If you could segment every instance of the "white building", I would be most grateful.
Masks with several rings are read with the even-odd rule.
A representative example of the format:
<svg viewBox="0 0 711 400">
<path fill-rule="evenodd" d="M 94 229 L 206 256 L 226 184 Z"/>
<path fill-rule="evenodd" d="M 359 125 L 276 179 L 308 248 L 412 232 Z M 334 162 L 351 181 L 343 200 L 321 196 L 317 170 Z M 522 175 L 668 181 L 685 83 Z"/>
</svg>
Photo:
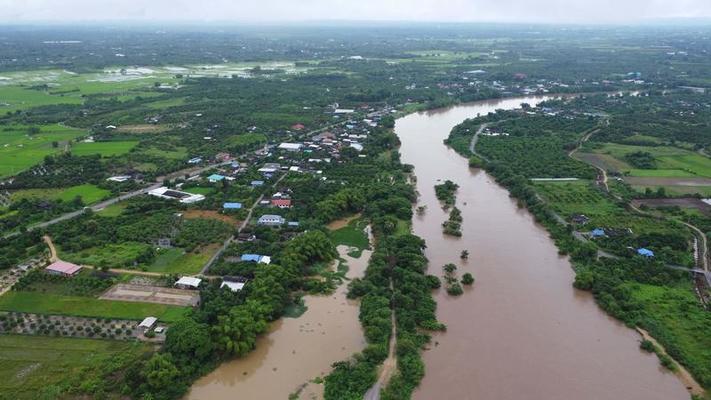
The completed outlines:
<svg viewBox="0 0 711 400">
<path fill-rule="evenodd" d="M 278 149 L 283 150 L 289 151 L 293 152 L 301 150 L 303 148 L 303 144 L 299 143 L 289 143 L 283 142 L 285 143 L 281 143 L 278 147 Z"/>
<path fill-rule="evenodd" d="M 237 292 L 243 289 L 245 285 L 245 283 L 241 282 L 223 281 L 219 288 L 228 287 L 232 292 Z"/>
<path fill-rule="evenodd" d="M 174 286 L 184 289 L 197 289 L 201 283 L 202 279 L 194 277 L 189 277 L 185 276 L 187 277 L 182 277 L 177 281 L 175 282 Z"/>
<path fill-rule="evenodd" d="M 149 195 L 165 199 L 173 200 L 177 200 L 181 203 L 186 204 L 190 204 L 198 202 L 204 200 L 206 196 L 199 194 L 194 194 L 171 189 L 164 187 L 159 187 L 148 192 Z"/>
</svg>

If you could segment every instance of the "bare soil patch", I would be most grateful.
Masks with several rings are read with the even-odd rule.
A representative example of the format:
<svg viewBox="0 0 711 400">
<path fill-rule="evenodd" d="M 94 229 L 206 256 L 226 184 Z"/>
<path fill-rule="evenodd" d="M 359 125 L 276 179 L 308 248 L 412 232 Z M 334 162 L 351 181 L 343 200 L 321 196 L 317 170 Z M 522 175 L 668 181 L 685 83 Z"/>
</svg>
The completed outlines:
<svg viewBox="0 0 711 400">
<path fill-rule="evenodd" d="M 190 290 L 178 289 L 161 287 L 124 284 L 117 284 L 111 288 L 100 297 L 101 299 L 151 303 L 182 306 L 195 306 L 199 300 L 199 292 Z"/>
<path fill-rule="evenodd" d="M 116 129 L 118 132 L 136 134 L 155 133 L 159 133 L 164 132 L 170 129 L 170 127 L 166 125 L 142 124 L 136 124 L 134 125 L 126 125 L 120 126 Z"/>
<path fill-rule="evenodd" d="M 711 186 L 711 179 L 699 177 L 671 178 L 673 177 L 625 177 L 624 181 L 631 185 L 648 186 L 689 186 L 694 187 Z"/>
<path fill-rule="evenodd" d="M 201 218 L 214 219 L 222 221 L 232 225 L 236 225 L 241 222 L 231 216 L 223 214 L 213 210 L 189 210 L 183 213 L 183 217 L 187 219 L 196 219 Z"/>
<path fill-rule="evenodd" d="M 633 205 L 637 207 L 644 205 L 654 208 L 665 207 L 678 206 L 682 208 L 692 208 L 698 210 L 706 215 L 711 215 L 711 206 L 697 198 L 661 198 L 657 199 L 641 199 L 633 200 Z"/>
</svg>

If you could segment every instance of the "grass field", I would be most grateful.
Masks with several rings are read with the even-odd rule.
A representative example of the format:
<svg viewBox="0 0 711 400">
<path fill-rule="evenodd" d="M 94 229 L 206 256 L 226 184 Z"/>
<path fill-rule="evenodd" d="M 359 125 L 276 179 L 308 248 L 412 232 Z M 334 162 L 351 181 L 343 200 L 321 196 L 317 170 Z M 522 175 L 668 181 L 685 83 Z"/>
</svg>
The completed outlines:
<svg viewBox="0 0 711 400">
<path fill-rule="evenodd" d="M 646 329 L 665 346 L 666 350 L 676 359 L 684 364 L 704 386 L 709 387 L 711 383 L 711 336 L 707 335 L 711 327 L 711 314 L 701 308 L 691 287 L 666 287 L 638 284 L 630 284 L 629 288 L 635 303 L 642 307 L 645 317 L 641 324 Z"/>
<path fill-rule="evenodd" d="M 75 197 L 80 196 L 85 204 L 92 204 L 101 200 L 111 193 L 110 191 L 103 189 L 91 184 L 85 184 L 62 189 L 26 189 L 17 191 L 12 193 L 11 198 L 14 202 L 24 198 L 31 199 L 57 199 L 67 202 L 72 201 Z"/>
<path fill-rule="evenodd" d="M 155 260 L 147 269 L 149 271 L 170 274 L 193 274 L 198 273 L 209 259 L 215 250 L 214 246 L 209 246 L 198 254 L 192 253 L 186 253 L 181 249 L 174 248 L 172 249 L 161 250 Z"/>
<path fill-rule="evenodd" d="M 707 177 L 711 177 L 711 159 L 691 151 L 669 146 L 638 146 L 608 143 L 599 149 L 595 150 L 595 153 L 612 156 L 620 162 L 621 166 L 627 166 L 619 169 L 633 176 L 683 177 L 694 176 Z M 657 169 L 642 170 L 636 169 L 628 165 L 625 160 L 625 155 L 631 153 L 640 151 L 651 153 L 657 162 Z"/>
<path fill-rule="evenodd" d="M 150 157 L 155 157 L 171 159 L 186 159 L 188 155 L 187 148 L 183 147 L 177 147 L 172 150 L 165 150 L 154 147 L 150 147 L 146 148 L 140 148 L 140 154 L 143 155 L 144 154 Z"/>
<path fill-rule="evenodd" d="M 120 155 L 128 153 L 132 149 L 140 142 L 138 141 L 109 141 L 107 142 L 99 142 L 87 143 L 83 142 L 72 145 L 71 152 L 75 155 L 81 156 L 88 155 L 99 154 L 103 157 L 107 157 Z"/>
<path fill-rule="evenodd" d="M 151 246 L 144 243 L 122 242 L 120 243 L 108 244 L 104 246 L 89 248 L 77 253 L 61 253 L 61 258 L 75 263 L 100 267 L 105 266 L 112 268 L 125 268 L 131 266 L 143 254 L 150 252 Z"/>
<path fill-rule="evenodd" d="M 88 383 L 96 378 L 106 362 L 117 357 L 137 357 L 151 349 L 147 344 L 116 341 L 72 338 L 59 338 L 32 336 L 0 335 L 0 398 L 20 400 L 28 399 L 52 399 L 57 397 L 70 383 L 75 384 Z"/>
<path fill-rule="evenodd" d="M 355 247 L 361 250 L 368 248 L 369 246 L 368 238 L 363 231 L 363 221 L 359 219 L 355 219 L 346 226 L 342 228 L 329 232 L 329 235 L 332 241 L 335 245 L 343 245 Z"/>
<path fill-rule="evenodd" d="M 0 129 L 0 178 L 13 175 L 25 170 L 41 162 L 45 156 L 62 151 L 65 143 L 85 134 L 83 130 L 65 127 L 58 125 L 39 125 L 40 133 L 28 135 L 29 126 L 14 125 Z M 57 148 L 53 147 L 52 142 L 57 142 Z"/>
<path fill-rule="evenodd" d="M 0 86 L 0 114 L 17 110 L 23 110 L 34 107 L 41 106 L 61 104 L 82 104 L 84 100 L 80 97 L 72 96 L 52 95 L 50 92 L 42 90 L 35 90 L 20 86 Z"/>
<path fill-rule="evenodd" d="M 159 304 L 117 301 L 102 300 L 86 297 L 57 295 L 34 292 L 18 292 L 12 291 L 0 296 L 0 310 L 46 314 L 69 315 L 88 317 L 96 317 L 140 320 L 148 316 L 154 316 L 165 322 L 173 322 L 178 320 L 187 312 L 187 308 L 171 306 Z"/>
<path fill-rule="evenodd" d="M 103 217 L 116 217 L 122 214 L 126 207 L 126 203 L 115 203 L 97 212 L 96 214 Z"/>
</svg>

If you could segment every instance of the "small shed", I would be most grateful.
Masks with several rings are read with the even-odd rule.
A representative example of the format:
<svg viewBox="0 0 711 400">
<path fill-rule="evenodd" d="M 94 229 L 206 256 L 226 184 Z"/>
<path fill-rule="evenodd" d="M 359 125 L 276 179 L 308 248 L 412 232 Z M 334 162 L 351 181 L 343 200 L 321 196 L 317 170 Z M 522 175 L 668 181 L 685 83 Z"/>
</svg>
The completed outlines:
<svg viewBox="0 0 711 400">
<path fill-rule="evenodd" d="M 595 238 L 602 237 L 606 236 L 604 229 L 600 228 L 596 228 L 591 231 L 591 236 Z"/>
<path fill-rule="evenodd" d="M 637 251 L 638 255 L 649 258 L 654 257 L 654 252 L 648 249 L 644 248 L 638 248 Z"/>
<path fill-rule="evenodd" d="M 242 208 L 242 203 L 236 202 L 227 202 L 223 204 L 223 209 L 230 210 L 237 210 Z"/>
<path fill-rule="evenodd" d="M 242 256 L 241 254 L 240 260 L 243 262 L 259 262 L 262 256 L 257 254 L 243 254 Z"/>
<path fill-rule="evenodd" d="M 138 326 L 138 328 L 142 328 L 145 332 L 149 330 L 157 323 L 157 318 L 155 317 L 149 316 L 144 319 Z"/>
<path fill-rule="evenodd" d="M 265 182 L 262 180 L 254 180 L 249 184 L 253 187 L 258 187 L 263 186 Z"/>
<path fill-rule="evenodd" d="M 174 285 L 179 288 L 184 289 L 197 289 L 201 283 L 202 279 L 194 277 L 182 277 L 177 281 L 176 281 Z"/>
<path fill-rule="evenodd" d="M 237 292 L 243 289 L 246 283 L 242 282 L 223 281 L 219 288 L 223 288 L 226 287 L 229 289 L 233 292 Z"/>
</svg>

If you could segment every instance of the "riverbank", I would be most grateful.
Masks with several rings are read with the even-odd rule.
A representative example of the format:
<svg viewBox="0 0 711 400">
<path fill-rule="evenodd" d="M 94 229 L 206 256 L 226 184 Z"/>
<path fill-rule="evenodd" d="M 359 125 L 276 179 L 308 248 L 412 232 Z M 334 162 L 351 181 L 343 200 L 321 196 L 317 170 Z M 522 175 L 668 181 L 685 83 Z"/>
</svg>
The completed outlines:
<svg viewBox="0 0 711 400">
<path fill-rule="evenodd" d="M 358 318 L 360 301 L 347 299 L 347 282 L 343 282 L 331 296 L 304 296 L 303 301 L 308 310 L 298 318 L 282 318 L 272 324 L 268 333 L 259 338 L 254 351 L 244 357 L 223 363 L 220 367 L 195 383 L 185 399 L 233 399 L 237 393 L 244 398 L 254 398 L 285 399 L 298 391 L 298 399 L 318 399 L 323 397 L 323 385 L 311 382 L 316 378 L 323 378 L 331 369 L 332 364 L 362 350 L 366 344 Z M 364 250 L 359 258 L 349 256 L 350 246 L 337 246 L 339 256 L 348 266 L 347 278 L 352 279 L 363 275 L 373 251 Z"/>
</svg>

